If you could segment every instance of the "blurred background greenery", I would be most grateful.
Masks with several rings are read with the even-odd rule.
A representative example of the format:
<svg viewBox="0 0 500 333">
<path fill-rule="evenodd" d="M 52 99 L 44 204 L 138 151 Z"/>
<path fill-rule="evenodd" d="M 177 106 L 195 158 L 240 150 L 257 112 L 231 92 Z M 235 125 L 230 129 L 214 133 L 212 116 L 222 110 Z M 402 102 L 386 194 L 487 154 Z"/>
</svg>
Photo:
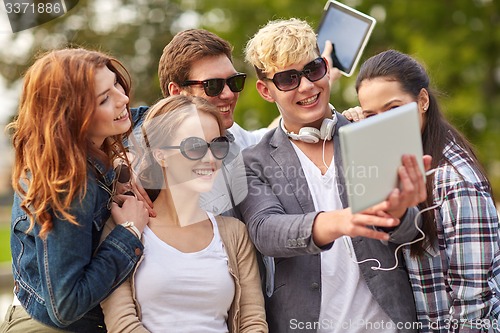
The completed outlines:
<svg viewBox="0 0 500 333">
<path fill-rule="evenodd" d="M 235 117 L 243 127 L 250 129 L 266 126 L 278 113 L 275 106 L 261 99 L 255 89 L 255 76 L 253 70 L 243 60 L 243 49 L 246 42 L 261 26 L 271 19 L 298 17 L 306 20 L 315 28 L 319 23 L 326 0 L 209 0 L 81 0 L 66 15 L 35 28 L 2 36 L 0 52 L 0 81 L 18 97 L 22 74 L 33 61 L 33 56 L 40 51 L 71 45 L 97 49 L 110 53 L 125 63 L 133 78 L 133 106 L 151 104 L 161 97 L 157 74 L 157 65 L 163 48 L 177 31 L 195 27 L 206 28 L 234 44 L 234 60 L 236 68 L 249 74 L 246 88 L 241 94 Z M 441 100 L 446 115 L 475 145 L 492 181 L 494 190 L 500 187 L 500 0 L 342 0 L 342 2 L 376 18 L 377 23 L 361 61 L 383 50 L 393 48 L 413 55 L 425 64 L 431 76 L 433 85 L 441 92 Z M 342 77 L 333 87 L 331 101 L 339 111 L 358 104 L 354 88 L 355 74 L 350 78 Z M 12 195 L 2 193 L 4 206 Z M 14 104 L 11 110 L 1 110 L 13 115 L 16 109 Z"/>
<path fill-rule="evenodd" d="M 9 241 L 9 237 L 10 230 L 8 225 L 7 224 L 3 224 L 1 225 L 0 226 L 0 263 L 3 262 L 9 262 L 11 261 Z"/>
</svg>

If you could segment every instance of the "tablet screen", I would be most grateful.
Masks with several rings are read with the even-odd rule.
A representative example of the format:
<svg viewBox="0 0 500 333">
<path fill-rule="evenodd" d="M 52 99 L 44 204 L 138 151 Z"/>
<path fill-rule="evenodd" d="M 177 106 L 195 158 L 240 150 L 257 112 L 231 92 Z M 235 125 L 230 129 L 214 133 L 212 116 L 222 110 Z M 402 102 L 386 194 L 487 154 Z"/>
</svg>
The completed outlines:
<svg viewBox="0 0 500 333">
<path fill-rule="evenodd" d="M 329 0 L 326 4 L 322 19 L 318 28 L 318 45 L 320 49 L 320 54 L 322 54 L 326 40 L 330 40 L 334 45 L 336 58 L 332 55 L 333 65 L 341 70 L 344 75 L 351 76 L 354 71 L 375 24 L 375 19 L 352 8 L 333 0 Z"/>
<path fill-rule="evenodd" d="M 398 169 L 401 164 L 401 159 L 404 154 L 411 154 L 416 156 L 421 172 L 425 173 L 422 160 L 423 152 L 417 103 L 413 102 L 395 108 L 383 113 L 339 128 L 339 133 L 343 170 L 349 205 L 354 214 L 381 202 L 386 199 L 393 189 L 398 186 Z"/>
</svg>

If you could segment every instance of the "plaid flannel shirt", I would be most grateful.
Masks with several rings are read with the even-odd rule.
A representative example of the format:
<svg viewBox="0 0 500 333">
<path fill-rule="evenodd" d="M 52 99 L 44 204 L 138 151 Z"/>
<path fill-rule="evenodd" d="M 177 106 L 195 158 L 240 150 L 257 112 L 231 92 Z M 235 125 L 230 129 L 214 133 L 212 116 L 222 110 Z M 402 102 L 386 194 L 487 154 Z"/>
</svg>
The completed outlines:
<svg viewBox="0 0 500 333">
<path fill-rule="evenodd" d="M 498 320 L 500 309 L 500 302 L 496 291 L 500 283 L 499 223 L 498 214 L 485 181 L 471 165 L 470 156 L 452 140 L 445 149 L 444 158 L 435 172 L 433 193 L 434 203 L 438 205 L 434 210 L 435 221 L 437 229 L 437 241 L 432 248 L 427 249 L 425 255 L 418 258 L 410 258 L 408 246 L 404 252 L 415 299 L 418 319 L 423 325 L 421 332 L 488 332 L 490 326 L 500 333 Z"/>
</svg>

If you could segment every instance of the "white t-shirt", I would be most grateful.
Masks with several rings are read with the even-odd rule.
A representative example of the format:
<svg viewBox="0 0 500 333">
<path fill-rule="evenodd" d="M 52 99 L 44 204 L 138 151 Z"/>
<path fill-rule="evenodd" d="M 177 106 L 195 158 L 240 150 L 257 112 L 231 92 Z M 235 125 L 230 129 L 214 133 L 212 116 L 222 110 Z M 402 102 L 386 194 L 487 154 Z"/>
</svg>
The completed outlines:
<svg viewBox="0 0 500 333">
<path fill-rule="evenodd" d="M 234 298 L 235 289 L 234 282 L 229 272 L 227 255 L 220 237 L 216 221 L 212 214 L 208 213 L 213 226 L 214 236 L 210 244 L 203 250 L 191 253 L 182 252 L 162 241 L 147 226 L 143 232 L 144 244 L 144 258 L 139 267 L 135 276 L 135 284 L 137 299 L 141 307 L 142 323 L 149 331 L 161 333 L 166 332 L 192 333 L 207 332 L 228 333 L 227 323 L 228 311 Z"/>
<path fill-rule="evenodd" d="M 343 332 L 355 333 L 378 332 L 391 333 L 397 331 L 391 320 L 375 300 L 369 290 L 356 262 L 356 257 L 349 237 L 343 237 L 334 242 L 332 248 L 321 253 L 321 307 L 317 333 L 338 333 Z M 334 157 L 326 173 L 322 175 L 319 168 L 292 142 L 305 174 L 306 179 L 317 211 L 327 211 L 343 209 L 337 187 L 335 164 Z"/>
<path fill-rule="evenodd" d="M 234 122 L 232 126 L 227 130 L 236 138 L 234 142 L 238 144 L 241 149 L 248 148 L 246 147 L 252 146 L 258 143 L 261 139 L 270 129 L 266 128 L 262 128 L 257 130 L 249 131 L 244 129 L 235 122 Z"/>
</svg>

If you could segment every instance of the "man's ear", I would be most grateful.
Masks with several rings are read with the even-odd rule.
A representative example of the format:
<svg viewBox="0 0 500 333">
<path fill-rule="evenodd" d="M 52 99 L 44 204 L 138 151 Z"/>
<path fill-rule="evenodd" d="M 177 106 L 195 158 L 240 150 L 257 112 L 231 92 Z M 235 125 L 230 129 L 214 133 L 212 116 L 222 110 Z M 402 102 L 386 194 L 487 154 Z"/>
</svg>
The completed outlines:
<svg viewBox="0 0 500 333">
<path fill-rule="evenodd" d="M 171 96 L 172 95 L 179 95 L 181 94 L 183 90 L 177 83 L 173 82 L 169 82 L 168 85 L 168 90 Z"/>
<path fill-rule="evenodd" d="M 269 102 L 273 103 L 276 101 L 275 100 L 271 94 L 271 91 L 263 81 L 259 79 L 256 83 L 256 88 L 262 98 Z"/>
</svg>

